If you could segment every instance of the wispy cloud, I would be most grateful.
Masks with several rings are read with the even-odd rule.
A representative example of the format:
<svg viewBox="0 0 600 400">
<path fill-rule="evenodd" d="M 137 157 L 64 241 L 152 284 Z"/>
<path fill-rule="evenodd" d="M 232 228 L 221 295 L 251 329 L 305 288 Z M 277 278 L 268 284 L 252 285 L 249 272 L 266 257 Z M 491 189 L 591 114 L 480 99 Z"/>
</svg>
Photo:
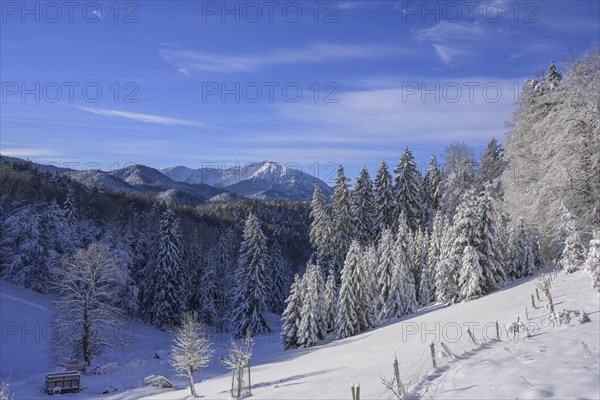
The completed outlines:
<svg viewBox="0 0 600 400">
<path fill-rule="evenodd" d="M 334 142 L 337 135 L 340 143 L 360 141 L 366 145 L 382 144 L 401 141 L 406 143 L 417 142 L 485 141 L 493 135 L 500 137 L 505 131 L 504 122 L 510 118 L 515 105 L 515 83 L 522 82 L 521 78 L 510 80 L 500 80 L 492 78 L 467 77 L 463 79 L 433 81 L 413 80 L 403 85 L 389 79 L 391 86 L 372 89 L 362 89 L 339 93 L 339 104 L 281 104 L 275 106 L 281 117 L 287 119 L 288 125 L 298 132 L 304 127 L 305 131 L 300 137 L 309 142 L 322 142 L 318 134 L 312 135 L 311 132 L 327 132 L 326 138 L 327 142 Z M 473 88 L 471 93 L 468 84 Z"/>
<path fill-rule="evenodd" d="M 287 50 L 279 50 L 261 54 L 255 54 L 235 55 L 219 53 L 209 53 L 200 51 L 165 48 L 159 49 L 159 53 L 164 60 L 173 65 L 182 73 L 188 74 L 192 71 L 226 72 L 250 70 L 265 66 L 298 63 L 312 63 L 354 59 L 370 59 L 409 54 L 408 50 L 400 47 L 382 44 L 359 44 L 349 45 L 326 43 L 317 43 L 307 47 Z"/>
<path fill-rule="evenodd" d="M 110 117 L 126 118 L 127 119 L 149 123 L 171 126 L 177 125 L 181 126 L 204 127 L 210 127 L 209 125 L 189 120 L 168 117 L 150 114 L 146 114 L 123 111 L 108 109 L 84 107 L 76 107 L 82 110 L 95 114 Z"/>
<path fill-rule="evenodd" d="M 473 53 L 472 47 L 474 42 L 486 40 L 490 32 L 477 22 L 470 23 L 466 22 L 462 23 L 451 23 L 446 21 L 442 21 L 432 27 L 414 31 L 412 36 L 419 41 L 431 43 L 436 54 L 442 63 L 449 64 L 454 61 L 460 56 L 467 57 Z"/>
<path fill-rule="evenodd" d="M 470 22 L 454 22 L 442 21 L 431 27 L 414 31 L 414 37 L 419 40 L 428 40 L 434 42 L 445 42 L 461 40 L 478 41 L 482 39 L 482 36 L 486 36 L 490 33 L 478 22 L 468 23 Z"/>
<path fill-rule="evenodd" d="M 44 148 L 32 148 L 28 147 L 18 148 L 19 147 L 11 148 L 4 148 L 4 147 L 0 149 L 0 154 L 11 157 L 43 157 L 52 156 L 57 154 L 54 149 Z"/>
</svg>

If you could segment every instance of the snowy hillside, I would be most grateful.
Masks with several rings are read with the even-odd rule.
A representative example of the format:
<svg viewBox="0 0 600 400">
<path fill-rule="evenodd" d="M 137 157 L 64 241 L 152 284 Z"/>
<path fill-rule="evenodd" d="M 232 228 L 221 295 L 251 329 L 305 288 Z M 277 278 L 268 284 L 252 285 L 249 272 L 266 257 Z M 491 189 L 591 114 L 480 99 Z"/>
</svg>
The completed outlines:
<svg viewBox="0 0 600 400">
<path fill-rule="evenodd" d="M 540 277 L 515 282 L 511 287 L 476 300 L 451 306 L 433 306 L 414 315 L 349 338 L 320 345 L 314 348 L 283 351 L 277 333 L 257 338 L 252 363 L 253 398 L 271 399 L 329 399 L 350 398 L 350 384 L 360 383 L 362 399 L 388 398 L 380 378 L 392 379 L 392 363 L 395 352 L 399 360 L 401 377 L 412 398 L 498 399 L 505 398 L 599 398 L 600 308 L 596 292 L 591 288 L 588 274 L 582 271 L 569 275 L 559 275 L 551 288 L 557 310 L 585 310 L 592 321 L 581 325 L 575 317 L 567 326 L 553 327 L 548 322 L 549 311 L 536 299 L 536 308 L 532 310 L 530 301 Z M 185 399 L 189 393 L 184 379 L 176 378 L 167 361 L 171 335 L 142 325 L 132 325 L 130 345 L 125 352 L 113 351 L 102 359 L 105 375 L 85 375 L 82 380 L 87 389 L 69 397 L 75 399 L 100 397 L 103 390 L 116 390 L 108 399 Z M 16 399 L 45 398 L 41 392 L 44 372 L 52 370 L 47 361 L 47 339 L 27 333 L 22 327 L 44 327 L 48 320 L 49 298 L 3 283 L 1 303 L 3 333 L 2 378 L 9 380 Z M 228 399 L 231 376 L 217 360 L 226 352 L 228 338 L 212 335 L 215 353 L 209 367 L 197 373 L 196 391 L 205 398 Z M 165 391 L 142 385 L 143 376 L 160 373 L 172 380 L 177 390 Z M 529 338 L 524 335 L 508 338 L 504 327 L 517 320 L 517 314 L 533 334 Z M 433 371 L 429 345 L 433 341 L 436 345 L 438 369 Z M 440 345 L 442 341 L 458 356 L 453 360 L 443 355 Z M 501 341 L 496 340 L 495 320 L 502 326 Z M 466 329 L 471 329 L 479 345 L 472 344 Z M 527 305 L 530 321 L 524 314 Z"/>
</svg>

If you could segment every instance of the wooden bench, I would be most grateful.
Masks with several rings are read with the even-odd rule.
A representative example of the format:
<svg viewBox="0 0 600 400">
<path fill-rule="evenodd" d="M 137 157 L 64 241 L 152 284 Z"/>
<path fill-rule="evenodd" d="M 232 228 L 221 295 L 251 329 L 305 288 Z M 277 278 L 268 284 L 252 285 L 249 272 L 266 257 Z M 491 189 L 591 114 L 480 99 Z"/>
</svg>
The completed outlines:
<svg viewBox="0 0 600 400">
<path fill-rule="evenodd" d="M 66 371 L 68 372 L 48 373 L 46 376 L 45 382 L 46 386 L 45 387 L 46 393 L 50 395 L 55 394 L 73 393 L 81 391 L 80 384 L 80 373 L 77 371 Z"/>
</svg>

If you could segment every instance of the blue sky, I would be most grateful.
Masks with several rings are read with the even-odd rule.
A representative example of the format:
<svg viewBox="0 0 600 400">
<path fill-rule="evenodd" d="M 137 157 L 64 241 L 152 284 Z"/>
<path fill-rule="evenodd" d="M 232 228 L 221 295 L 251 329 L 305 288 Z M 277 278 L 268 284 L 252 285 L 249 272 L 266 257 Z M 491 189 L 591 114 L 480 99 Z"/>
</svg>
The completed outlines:
<svg viewBox="0 0 600 400">
<path fill-rule="evenodd" d="M 430 153 L 439 154 L 452 141 L 466 141 L 479 154 L 493 135 L 502 140 L 523 80 L 546 68 L 552 59 L 562 63 L 572 53 L 578 58 L 598 44 L 600 9 L 597 1 L 541 1 L 405 2 L 401 1 L 273 2 L 233 2 L 169 1 L 77 2 L 71 10 L 61 2 L 1 2 L 1 153 L 62 165 L 111 169 L 135 162 L 157 167 L 184 165 L 192 167 L 217 164 L 229 166 L 267 159 L 289 164 L 328 180 L 332 163 L 343 163 L 353 179 L 363 164 L 374 174 L 381 159 L 395 165 L 404 147 L 409 145 L 420 164 L 426 163 Z"/>
</svg>

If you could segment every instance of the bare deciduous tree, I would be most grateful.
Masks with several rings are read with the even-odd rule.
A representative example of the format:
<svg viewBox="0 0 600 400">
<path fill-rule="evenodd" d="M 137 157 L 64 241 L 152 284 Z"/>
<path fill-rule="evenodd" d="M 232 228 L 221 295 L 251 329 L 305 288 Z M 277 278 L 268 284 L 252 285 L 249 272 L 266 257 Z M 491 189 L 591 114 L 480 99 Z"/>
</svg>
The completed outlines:
<svg viewBox="0 0 600 400">
<path fill-rule="evenodd" d="M 185 315 L 182 324 L 176 331 L 174 337 L 174 341 L 171 352 L 171 364 L 180 376 L 188 377 L 191 394 L 193 397 L 197 397 L 194 385 L 194 380 L 193 375 L 198 369 L 206 367 L 209 363 L 214 351 L 211 349 L 209 339 L 206 333 L 204 325 L 199 321 L 196 312 L 190 312 Z"/>
<path fill-rule="evenodd" d="M 123 330 L 122 311 L 114 305 L 114 298 L 119 293 L 121 282 L 119 278 L 119 268 L 106 245 L 96 243 L 91 245 L 86 249 L 82 249 L 59 269 L 54 287 L 58 294 L 58 299 L 55 303 L 55 312 L 52 347 L 54 355 L 58 357 L 73 357 L 82 358 L 88 366 L 92 357 L 98 355 L 107 347 L 111 347 L 121 343 Z"/>
</svg>

